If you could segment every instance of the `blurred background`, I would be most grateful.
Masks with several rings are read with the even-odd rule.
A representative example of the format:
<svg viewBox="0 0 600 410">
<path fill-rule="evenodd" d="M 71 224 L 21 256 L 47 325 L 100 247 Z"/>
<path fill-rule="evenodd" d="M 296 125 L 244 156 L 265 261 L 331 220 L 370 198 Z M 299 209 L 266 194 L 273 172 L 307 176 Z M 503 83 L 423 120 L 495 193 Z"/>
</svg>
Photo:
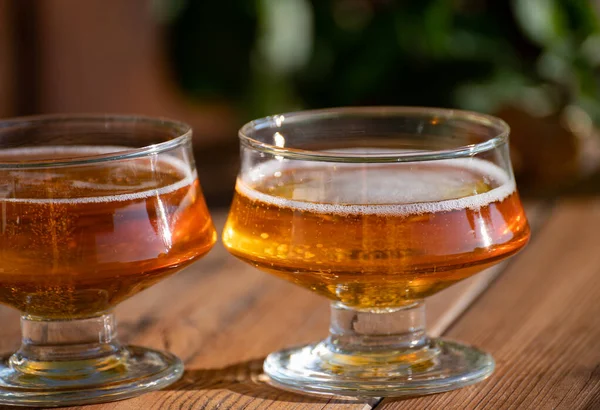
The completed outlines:
<svg viewBox="0 0 600 410">
<path fill-rule="evenodd" d="M 134 113 L 175 118 L 189 123 L 195 128 L 194 142 L 201 181 L 211 207 L 229 204 L 238 164 L 237 128 L 253 118 L 292 110 L 349 105 L 413 105 L 450 107 L 487 112 L 504 118 L 512 126 L 513 159 L 522 194 L 541 196 L 561 194 L 582 195 L 600 192 L 600 0 L 420 0 L 231 0 L 225 1 L 181 0 L 0 0 L 0 117 L 61 112 L 93 112 Z"/>
</svg>

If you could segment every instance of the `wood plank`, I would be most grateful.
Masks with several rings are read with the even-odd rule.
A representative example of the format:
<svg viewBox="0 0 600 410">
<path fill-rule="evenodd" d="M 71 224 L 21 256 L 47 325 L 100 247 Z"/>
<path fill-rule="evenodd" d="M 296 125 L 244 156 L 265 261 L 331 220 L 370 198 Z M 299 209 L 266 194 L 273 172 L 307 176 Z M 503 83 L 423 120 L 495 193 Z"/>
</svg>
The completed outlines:
<svg viewBox="0 0 600 410">
<path fill-rule="evenodd" d="M 538 409 L 600 409 L 600 351 L 597 347 L 600 336 L 598 321 L 600 314 L 600 251 L 600 199 L 583 202 L 561 202 L 554 211 L 552 217 L 539 234 L 535 236 L 527 251 L 517 258 L 489 291 L 473 305 L 468 311 L 447 333 L 448 337 L 477 345 L 493 354 L 497 362 L 496 372 L 486 382 L 445 394 L 406 400 L 384 400 L 378 408 L 383 410 L 418 409 L 497 409 L 501 408 Z"/>
<path fill-rule="evenodd" d="M 136 296 L 118 307 L 119 331 L 122 341 L 172 351 L 185 361 L 186 371 L 183 380 L 168 389 L 125 401 L 82 407 L 86 409 L 128 409 L 211 408 L 222 407 L 231 409 L 262 407 L 313 409 L 367 409 L 379 400 L 367 402 L 341 398 L 325 399 L 286 393 L 266 385 L 262 373 L 262 361 L 269 352 L 285 347 L 321 339 L 327 334 L 329 313 L 326 300 L 303 289 L 256 270 L 232 257 L 218 244 L 208 256 L 191 267 Z M 429 320 L 434 332 L 441 332 L 467 307 L 463 299 L 474 300 L 498 272 L 477 275 L 431 298 Z M 3 331 L 12 336 L 10 346 L 0 338 L 4 350 L 14 348 L 18 341 L 18 321 L 14 318 Z M 223 212 L 215 214 L 215 226 L 223 227 L 225 216 Z M 531 215 L 539 215 L 537 208 L 532 207 Z"/>
<path fill-rule="evenodd" d="M 131 400 L 83 407 L 87 409 L 131 409 L 252 408 L 276 405 L 282 408 L 309 409 L 368 409 L 369 405 L 357 400 L 337 398 L 325 399 L 287 393 L 265 384 L 262 374 L 262 361 L 269 352 L 291 345 L 304 343 L 322 338 L 327 334 L 329 312 L 326 300 L 305 290 L 261 272 L 230 256 L 219 242 L 208 256 L 188 269 L 123 304 L 118 309 L 123 339 L 136 344 L 170 350 L 184 360 L 187 369 L 182 380 L 166 390 L 150 393 Z M 215 215 L 215 225 L 222 228 L 225 218 L 224 214 Z M 165 294 L 177 299 L 177 303 L 165 303 Z M 149 325 L 140 327 L 138 319 L 141 315 Z"/>
<path fill-rule="evenodd" d="M 295 407 L 301 404 L 301 408 L 320 408 L 324 405 L 346 408 L 363 408 L 365 404 L 335 399 L 330 402 L 321 399 L 284 393 L 265 385 L 261 367 L 264 356 L 270 352 L 286 346 L 317 340 L 327 335 L 328 317 L 327 301 L 311 293 L 257 271 L 226 255 L 220 255 L 224 250 L 219 246 L 211 257 L 226 260 L 227 266 L 221 266 L 218 279 L 231 286 L 225 275 L 247 275 L 257 282 L 256 290 L 249 289 L 245 299 L 250 299 L 254 305 L 243 304 L 246 316 L 238 322 L 228 321 L 222 333 L 218 334 L 218 327 L 211 329 L 212 334 L 206 335 L 206 329 L 193 331 L 206 307 L 194 306 L 197 312 L 186 310 L 180 330 L 173 329 L 173 324 L 158 333 L 177 334 L 179 348 L 171 343 L 153 346 L 160 348 L 168 347 L 186 361 L 187 371 L 183 381 L 174 386 L 168 393 L 158 392 L 123 402 L 89 407 L 99 409 L 130 409 L 156 400 L 160 408 L 191 408 L 195 407 L 210 408 L 221 406 L 228 408 L 239 408 L 261 406 L 275 406 L 281 408 Z M 472 301 L 499 272 L 493 270 L 460 283 L 457 291 L 450 289 L 435 296 L 430 321 L 436 329 L 442 329 L 438 322 L 450 323 L 447 311 L 459 315 L 464 305 L 460 297 L 466 295 Z M 134 339 L 145 345 L 156 343 L 155 331 Z M 213 309 L 218 310 L 227 305 L 227 295 L 219 295 L 219 306 Z M 532 221 L 540 220 L 534 215 L 542 215 L 538 208 L 531 206 L 530 215 Z M 204 346 L 190 352 L 189 345 Z M 221 218 L 217 218 L 217 226 L 222 226 Z M 224 320 L 215 322 L 216 326 Z"/>
<path fill-rule="evenodd" d="M 447 328 L 464 312 L 479 295 L 483 293 L 494 280 L 505 268 L 505 264 L 502 263 L 464 280 L 427 299 L 426 303 L 428 324 L 427 329 L 428 335 L 436 337 L 442 335 Z"/>
<path fill-rule="evenodd" d="M 276 403 L 283 408 L 312 409 L 327 409 L 332 407 L 356 410 L 370 408 L 366 403 L 350 399 L 325 399 L 282 392 L 265 384 L 262 378 L 262 359 L 270 352 L 290 345 L 308 342 L 322 338 L 327 334 L 328 313 L 327 301 L 298 287 L 258 271 L 230 256 L 219 243 L 209 255 L 191 267 L 147 290 L 117 307 L 120 339 L 124 342 L 170 350 L 184 360 L 187 370 L 182 381 L 167 390 L 147 394 L 138 398 L 119 402 L 72 408 L 99 409 L 180 409 L 223 406 L 233 408 L 266 406 Z M 18 314 L 6 308 L 0 308 L 0 315 L 7 318 L 2 329 L 0 340 L 3 351 L 12 351 L 18 344 Z M 223 226 L 225 214 L 215 216 L 215 226 Z"/>
</svg>

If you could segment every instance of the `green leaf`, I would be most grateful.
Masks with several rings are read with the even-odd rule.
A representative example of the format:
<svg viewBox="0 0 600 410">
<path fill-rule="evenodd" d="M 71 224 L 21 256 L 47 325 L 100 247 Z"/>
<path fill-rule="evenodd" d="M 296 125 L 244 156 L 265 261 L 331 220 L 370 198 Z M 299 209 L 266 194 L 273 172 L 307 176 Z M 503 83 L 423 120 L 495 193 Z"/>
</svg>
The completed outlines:
<svg viewBox="0 0 600 410">
<path fill-rule="evenodd" d="M 533 41 L 542 46 L 547 46 L 552 44 L 559 40 L 568 31 L 566 25 L 566 17 L 561 8 L 556 0 L 513 0 L 513 8 L 517 19 L 524 33 Z"/>
</svg>

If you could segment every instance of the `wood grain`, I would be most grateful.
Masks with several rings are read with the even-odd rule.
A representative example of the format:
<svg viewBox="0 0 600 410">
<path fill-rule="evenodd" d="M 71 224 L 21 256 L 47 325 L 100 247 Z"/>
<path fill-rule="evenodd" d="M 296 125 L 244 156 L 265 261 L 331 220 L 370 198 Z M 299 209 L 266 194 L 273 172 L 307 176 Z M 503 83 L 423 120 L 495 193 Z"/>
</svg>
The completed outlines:
<svg viewBox="0 0 600 410">
<path fill-rule="evenodd" d="M 326 399 L 297 395 L 280 391 L 266 384 L 262 372 L 262 361 L 267 354 L 277 349 L 320 339 L 327 335 L 329 312 L 326 300 L 303 289 L 258 271 L 229 255 L 219 243 L 209 255 L 191 267 L 136 296 L 117 308 L 121 341 L 172 351 L 183 359 L 187 369 L 182 380 L 166 390 L 147 394 L 131 400 L 81 407 L 87 409 L 159 409 L 228 408 L 232 409 L 269 407 L 283 409 L 370 409 L 378 400 L 364 401 L 340 398 Z M 487 286 L 498 274 L 499 269 L 488 271 L 462 282 L 430 298 L 428 317 L 433 333 L 442 333 Z M 7 352 L 18 345 L 18 322 L 16 313 L 2 308 L 0 315 L 7 315 L 2 335 L 11 336 L 0 338 L 0 345 Z M 543 212 L 531 206 L 529 216 L 533 222 L 539 221 Z M 222 212 L 215 215 L 215 226 L 223 226 L 225 216 Z"/>
<path fill-rule="evenodd" d="M 600 200 L 591 200 L 584 202 L 563 202 L 558 205 L 548 223 L 534 238 L 527 251 L 518 257 L 498 280 L 447 333 L 448 337 L 473 343 L 492 353 L 497 361 L 497 370 L 487 382 L 450 393 L 402 401 L 384 400 L 378 408 L 383 410 L 418 409 L 600 409 L 600 350 L 597 345 L 600 338 L 600 279 Z"/>
</svg>

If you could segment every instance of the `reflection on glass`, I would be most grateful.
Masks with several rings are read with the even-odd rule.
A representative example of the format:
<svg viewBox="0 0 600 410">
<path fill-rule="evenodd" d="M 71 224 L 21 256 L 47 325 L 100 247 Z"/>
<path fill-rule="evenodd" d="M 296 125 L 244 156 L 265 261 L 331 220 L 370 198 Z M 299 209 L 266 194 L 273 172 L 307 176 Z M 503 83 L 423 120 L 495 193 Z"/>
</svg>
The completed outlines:
<svg viewBox="0 0 600 410">
<path fill-rule="evenodd" d="M 284 123 L 277 125 L 271 118 L 255 121 L 241 130 L 243 164 L 223 238 L 227 250 L 246 262 L 333 300 L 330 336 L 323 342 L 274 353 L 265 361 L 265 370 L 275 384 L 288 389 L 317 393 L 365 396 L 391 396 L 435 393 L 473 383 L 487 377 L 494 368 L 490 355 L 465 345 L 426 337 L 423 299 L 516 253 L 528 240 L 529 230 L 516 189 L 508 159 L 507 126 L 499 120 L 471 113 L 424 109 L 371 109 L 328 110 L 286 115 Z M 285 136 L 287 151 L 279 148 L 273 130 Z"/>
<path fill-rule="evenodd" d="M 0 402 L 14 404 L 54 405 L 59 404 L 77 404 L 124 398 L 170 384 L 182 375 L 182 363 L 170 354 L 142 348 L 121 346 L 116 338 L 114 318 L 111 311 L 118 303 L 181 269 L 208 252 L 215 241 L 215 232 L 203 198 L 191 155 L 189 128 L 182 124 L 132 117 L 42 117 L 31 119 L 5 121 L 0 135 L 0 184 L 2 188 L 0 230 L 0 301 L 22 312 L 23 343 L 21 347 L 0 369 Z M 151 142 L 158 144 L 151 149 L 136 149 L 145 137 L 155 135 L 158 131 L 165 133 Z M 1 146 L 17 133 L 21 136 L 19 148 Z M 114 135 L 126 146 L 106 145 L 103 141 Z M 68 135 L 69 145 L 63 142 Z"/>
</svg>

